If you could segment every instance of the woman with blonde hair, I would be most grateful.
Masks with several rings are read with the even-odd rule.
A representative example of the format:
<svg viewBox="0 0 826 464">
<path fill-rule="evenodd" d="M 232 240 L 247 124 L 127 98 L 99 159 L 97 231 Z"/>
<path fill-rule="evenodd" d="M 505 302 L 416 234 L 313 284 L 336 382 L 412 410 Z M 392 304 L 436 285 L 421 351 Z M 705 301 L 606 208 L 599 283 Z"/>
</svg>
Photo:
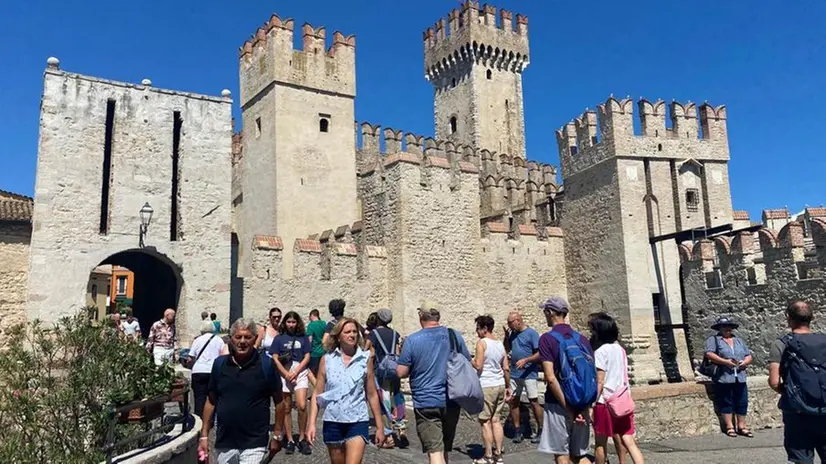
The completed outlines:
<svg viewBox="0 0 826 464">
<path fill-rule="evenodd" d="M 307 429 L 307 438 L 311 443 L 316 435 L 316 424 L 319 407 L 324 407 L 322 433 L 324 442 L 327 446 L 330 459 L 333 464 L 350 464 L 362 462 L 366 445 L 369 439 L 369 413 L 378 418 L 382 417 L 373 369 L 373 361 L 370 352 L 363 349 L 362 329 L 356 320 L 349 318 L 341 318 L 323 343 L 327 352 L 321 359 L 312 401 Z M 384 439 L 384 428 L 378 425 L 375 439 L 376 443 L 382 443 Z"/>
</svg>

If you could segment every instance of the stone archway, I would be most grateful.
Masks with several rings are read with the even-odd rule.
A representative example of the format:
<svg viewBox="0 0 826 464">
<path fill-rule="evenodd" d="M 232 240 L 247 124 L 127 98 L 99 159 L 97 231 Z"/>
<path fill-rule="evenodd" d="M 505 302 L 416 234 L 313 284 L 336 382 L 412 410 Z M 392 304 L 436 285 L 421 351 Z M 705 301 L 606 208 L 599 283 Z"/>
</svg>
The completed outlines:
<svg viewBox="0 0 826 464">
<path fill-rule="evenodd" d="M 97 267 L 109 265 L 125 268 L 132 272 L 134 276 L 134 286 L 131 290 L 130 306 L 141 327 L 141 331 L 144 336 L 148 335 L 151 325 L 162 317 L 164 310 L 168 308 L 179 309 L 183 285 L 183 280 L 180 268 L 166 256 L 150 248 L 126 250 L 113 254 L 102 261 Z"/>
</svg>

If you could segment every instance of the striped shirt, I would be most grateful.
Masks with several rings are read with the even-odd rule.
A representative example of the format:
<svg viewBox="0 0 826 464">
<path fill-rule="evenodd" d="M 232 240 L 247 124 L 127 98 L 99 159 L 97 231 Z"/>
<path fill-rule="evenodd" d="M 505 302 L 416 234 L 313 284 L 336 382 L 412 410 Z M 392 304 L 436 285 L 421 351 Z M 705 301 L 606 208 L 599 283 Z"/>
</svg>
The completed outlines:
<svg viewBox="0 0 826 464">
<path fill-rule="evenodd" d="M 325 355 L 325 372 L 326 380 L 325 391 L 319 395 L 320 404 L 325 406 L 323 417 L 324 422 L 353 423 L 369 421 L 368 406 L 365 390 L 365 385 L 367 374 L 367 364 L 370 358 L 370 352 L 358 349 L 348 366 L 344 365 L 343 357 L 339 348 L 334 351 Z"/>
</svg>

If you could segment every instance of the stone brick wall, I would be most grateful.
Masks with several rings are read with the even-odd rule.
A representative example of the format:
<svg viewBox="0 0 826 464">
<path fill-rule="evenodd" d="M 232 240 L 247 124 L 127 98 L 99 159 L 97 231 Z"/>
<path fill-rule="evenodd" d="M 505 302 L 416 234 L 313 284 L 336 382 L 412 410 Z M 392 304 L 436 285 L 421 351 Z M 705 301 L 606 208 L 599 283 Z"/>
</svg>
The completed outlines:
<svg viewBox="0 0 826 464">
<path fill-rule="evenodd" d="M 2 345 L 3 333 L 8 327 L 26 321 L 26 295 L 29 258 L 29 250 L 31 229 L 29 224 L 4 223 L 0 220 L 0 274 L 0 345 Z"/>
<path fill-rule="evenodd" d="M 714 334 L 709 328 L 718 317 L 725 315 L 741 324 L 736 333 L 745 340 L 754 353 L 753 372 L 766 371 L 769 349 L 772 342 L 788 332 L 785 316 L 785 307 L 794 300 L 808 301 L 815 313 L 816 324 L 826 303 L 826 222 L 814 219 L 812 226 L 814 249 L 806 250 L 802 223 L 789 223 L 779 233 L 763 228 L 755 234 L 740 233 L 732 239 L 720 238 L 682 245 L 683 270 L 687 312 L 694 359 L 702 359 L 705 338 Z M 719 272 L 723 287 L 709 288 L 708 277 Z M 756 282 L 748 275 L 757 268 L 764 268 L 764 281 Z M 800 279 L 800 267 L 807 267 L 810 278 Z"/>
<path fill-rule="evenodd" d="M 648 442 L 677 437 L 686 437 L 722 433 L 720 423 L 714 407 L 711 385 L 692 383 L 682 383 L 631 388 L 635 404 L 635 422 L 638 442 Z M 753 430 L 763 428 L 782 426 L 782 416 L 777 406 L 778 394 L 769 388 L 765 376 L 748 377 L 749 399 L 748 424 Z"/>
<path fill-rule="evenodd" d="M 231 212 L 231 99 L 184 93 L 72 74 L 50 66 L 46 71 L 42 105 L 27 307 L 29 317 L 53 321 L 80 308 L 85 302 L 85 290 L 90 271 L 110 256 L 123 251 L 139 249 L 140 208 L 148 201 L 154 210 L 145 245 L 154 247 L 140 252 L 150 253 L 178 268 L 183 280 L 179 303 L 179 329 L 183 339 L 195 333 L 201 310 L 216 312 L 221 320 L 228 320 L 229 303 Z M 108 231 L 102 235 L 100 228 L 105 125 L 108 99 L 115 100 Z M 171 241 L 171 225 L 173 130 L 173 111 L 179 111 L 182 122 L 179 153 L 179 215 L 177 241 Z M 56 262 L 60 268 L 59 275 L 54 274 Z"/>
<path fill-rule="evenodd" d="M 310 310 L 318 309 L 323 320 L 329 318 L 327 304 L 331 299 L 342 298 L 347 302 L 346 314 L 363 323 L 371 312 L 388 306 L 387 262 L 384 247 L 368 246 L 359 248 L 353 243 L 342 243 L 330 242 L 323 244 L 317 240 L 297 240 L 294 244 L 294 256 L 292 277 L 284 277 L 283 248 L 280 237 L 267 237 L 259 236 L 254 239 L 251 250 L 252 274 L 244 279 L 244 316 L 263 322 L 267 320 L 269 307 L 279 307 L 285 312 L 295 310 L 306 320 Z"/>
</svg>

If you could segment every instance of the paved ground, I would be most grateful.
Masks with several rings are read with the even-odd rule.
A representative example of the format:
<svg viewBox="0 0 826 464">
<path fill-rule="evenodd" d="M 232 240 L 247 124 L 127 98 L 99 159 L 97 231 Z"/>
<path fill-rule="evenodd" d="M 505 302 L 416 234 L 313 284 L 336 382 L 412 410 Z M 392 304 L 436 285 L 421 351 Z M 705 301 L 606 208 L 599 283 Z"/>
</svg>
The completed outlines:
<svg viewBox="0 0 826 464">
<path fill-rule="evenodd" d="M 682 464 L 686 463 L 721 464 L 742 463 L 777 464 L 786 462 L 782 444 L 782 429 L 756 431 L 755 439 L 731 438 L 719 435 L 667 440 L 655 443 L 645 443 L 641 445 L 647 463 L 660 464 Z M 427 459 L 422 452 L 412 424 L 409 435 L 410 447 L 406 449 L 385 450 L 370 446 L 363 462 L 369 464 L 395 464 L 426 463 Z M 482 453 L 481 440 L 478 424 L 470 420 L 464 419 L 460 422 L 457 432 L 456 449 L 450 456 L 453 463 L 468 463 Z M 505 448 L 505 462 L 509 464 L 530 464 L 551 462 L 549 456 L 536 452 L 536 445 L 526 441 L 516 446 L 506 439 Z M 325 446 L 319 440 L 314 446 L 312 456 L 294 455 L 288 456 L 281 452 L 272 462 L 302 464 L 329 463 Z M 611 462 L 618 463 L 616 456 L 612 456 Z"/>
</svg>

